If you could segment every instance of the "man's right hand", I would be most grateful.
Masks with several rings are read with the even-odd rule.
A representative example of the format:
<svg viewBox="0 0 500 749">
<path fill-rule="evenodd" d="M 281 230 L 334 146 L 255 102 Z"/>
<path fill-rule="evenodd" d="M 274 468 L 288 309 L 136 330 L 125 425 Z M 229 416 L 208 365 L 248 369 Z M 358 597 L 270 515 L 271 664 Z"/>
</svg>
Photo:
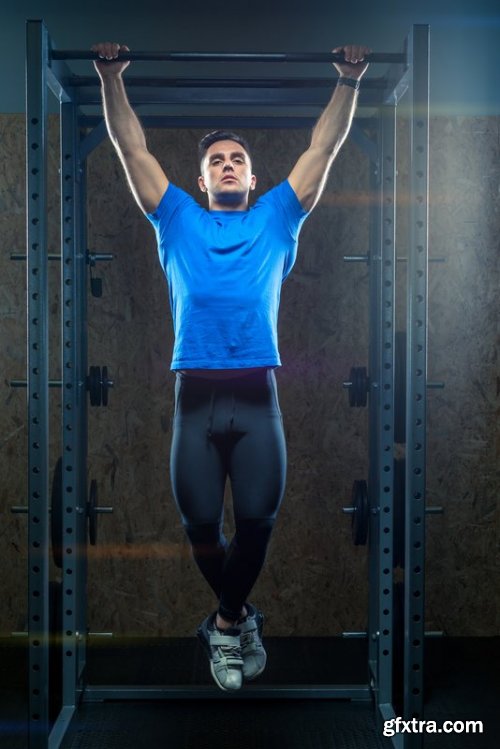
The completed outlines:
<svg viewBox="0 0 500 749">
<path fill-rule="evenodd" d="M 96 52 L 103 61 L 98 60 L 94 60 L 94 65 L 97 72 L 101 78 L 109 76 L 115 76 L 119 75 L 129 66 L 130 61 L 126 60 L 118 61 L 119 53 L 131 51 L 127 46 L 111 42 L 103 42 L 92 45 L 91 51 Z M 114 60 L 118 60 L 115 62 L 110 62 Z"/>
<path fill-rule="evenodd" d="M 122 73 L 130 65 L 128 60 L 120 60 L 120 52 L 129 52 L 129 47 L 117 43 L 103 42 L 92 46 L 91 50 L 99 56 L 94 61 L 94 66 L 101 80 L 104 112 L 108 133 L 124 167 L 128 181 L 137 202 L 145 214 L 156 210 L 169 183 L 168 179 L 158 161 L 148 150 L 145 135 L 141 125 L 128 100 Z"/>
</svg>

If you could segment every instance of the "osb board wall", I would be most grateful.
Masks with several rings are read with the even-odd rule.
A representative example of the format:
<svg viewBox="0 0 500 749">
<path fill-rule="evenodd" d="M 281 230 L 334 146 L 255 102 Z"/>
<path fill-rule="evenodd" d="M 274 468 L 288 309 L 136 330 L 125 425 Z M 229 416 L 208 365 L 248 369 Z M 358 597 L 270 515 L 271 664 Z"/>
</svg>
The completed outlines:
<svg viewBox="0 0 500 749">
<path fill-rule="evenodd" d="M 364 254 L 368 246 L 368 159 L 349 141 L 339 156 L 321 202 L 303 228 L 296 268 L 284 286 L 280 319 L 282 366 L 278 378 L 289 449 L 289 473 L 287 491 L 264 571 L 252 597 L 266 611 L 269 634 L 322 636 L 366 627 L 367 597 L 366 549 L 352 547 L 349 519 L 342 515 L 354 479 L 367 477 L 367 411 L 349 408 L 341 385 L 351 366 L 367 364 L 368 272 L 365 265 L 344 264 L 343 254 Z M 89 551 L 89 623 L 92 630 L 132 634 L 188 636 L 215 602 L 190 558 L 170 492 L 168 465 L 174 378 L 169 371 L 172 335 L 166 285 L 157 260 L 153 230 L 133 202 L 116 157 L 106 141 L 89 158 L 89 249 L 115 253 L 114 262 L 99 265 L 94 272 L 103 279 L 103 298 L 89 298 L 89 363 L 108 367 L 115 384 L 107 409 L 89 409 L 89 477 L 98 479 L 100 503 L 114 506 L 114 515 L 100 517 L 98 546 Z M 446 263 L 430 267 L 429 378 L 446 381 L 446 390 L 429 393 L 429 503 L 444 505 L 445 514 L 427 519 L 427 626 L 457 635 L 498 635 L 497 595 L 494 586 L 498 472 L 496 340 L 499 216 L 498 119 L 441 118 L 432 121 L 430 255 L 446 257 Z M 26 575 L 26 519 L 10 515 L 10 506 L 24 501 L 26 444 L 24 394 L 7 388 L 9 379 L 22 376 L 25 364 L 24 267 L 8 260 L 10 251 L 24 246 L 24 147 L 22 118 L 9 115 L 0 120 L 0 201 L 2 281 L 0 339 L 5 358 L 1 450 L 1 567 L 10 571 L 3 579 L 0 633 L 19 628 L 25 615 Z M 248 132 L 261 191 L 284 178 L 309 139 L 305 131 Z M 197 131 L 150 131 L 148 142 L 174 183 L 195 191 Z M 52 129 L 50 159 L 49 247 L 57 249 L 57 136 Z M 51 371 L 57 376 L 57 269 L 51 269 L 51 301 L 54 359 Z M 401 255 L 405 255 L 406 203 L 402 195 L 398 227 Z M 407 181 L 407 162 L 398 163 L 401 188 Z M 59 395 L 50 395 L 55 425 L 58 416 Z M 58 457 L 58 435 L 54 432 L 51 459 Z M 404 265 L 399 263 L 399 289 L 404 287 Z"/>
</svg>

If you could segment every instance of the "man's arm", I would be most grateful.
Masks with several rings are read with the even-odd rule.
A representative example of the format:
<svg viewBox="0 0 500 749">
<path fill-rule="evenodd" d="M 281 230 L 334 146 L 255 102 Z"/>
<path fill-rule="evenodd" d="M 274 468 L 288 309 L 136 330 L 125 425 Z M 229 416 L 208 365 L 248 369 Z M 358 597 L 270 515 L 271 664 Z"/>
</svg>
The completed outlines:
<svg viewBox="0 0 500 749">
<path fill-rule="evenodd" d="M 321 195 L 328 176 L 329 170 L 349 131 L 357 104 L 357 89 L 347 85 L 337 85 L 331 99 L 314 127 L 309 148 L 303 153 L 290 173 L 288 180 L 304 209 L 310 211 L 315 206 Z M 334 49 L 335 53 L 344 53 L 345 63 L 334 63 L 341 77 L 360 80 L 368 66 L 363 57 L 371 51 L 364 46 L 346 46 Z"/>
<path fill-rule="evenodd" d="M 117 59 L 120 50 L 128 52 L 128 47 L 107 42 L 94 45 L 92 51 L 97 52 L 101 58 L 108 62 L 93 61 L 101 80 L 104 112 L 108 133 L 124 167 L 129 184 L 136 200 L 140 207 L 145 213 L 152 212 L 156 209 L 169 183 L 165 173 L 156 159 L 148 150 L 143 129 L 128 100 L 122 76 L 123 71 L 128 67 L 129 61 L 110 62 Z"/>
</svg>

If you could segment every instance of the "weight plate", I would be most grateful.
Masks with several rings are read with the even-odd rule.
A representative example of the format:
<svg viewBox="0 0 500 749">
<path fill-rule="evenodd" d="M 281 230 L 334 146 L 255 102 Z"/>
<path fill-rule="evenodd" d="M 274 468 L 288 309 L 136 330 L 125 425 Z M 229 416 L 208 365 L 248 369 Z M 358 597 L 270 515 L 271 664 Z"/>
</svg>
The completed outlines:
<svg viewBox="0 0 500 749">
<path fill-rule="evenodd" d="M 97 541 L 97 482 L 94 478 L 91 482 L 89 494 L 89 499 L 87 503 L 88 528 L 89 536 L 89 541 L 91 545 L 95 546 Z"/>
<path fill-rule="evenodd" d="M 88 388 L 90 395 L 90 402 L 91 406 L 100 406 L 102 398 L 101 385 L 101 371 L 99 366 L 91 366 L 89 370 L 88 384 Z"/>
<path fill-rule="evenodd" d="M 108 379 L 108 370 L 106 366 L 103 366 L 102 371 L 102 405 L 107 407 L 108 403 L 108 394 L 109 390 Z"/>
<path fill-rule="evenodd" d="M 348 394 L 349 398 L 349 406 L 353 408 L 356 404 L 355 388 L 356 382 L 355 384 L 356 376 L 356 368 L 352 367 L 350 371 L 349 378 L 350 385 Z"/>
<path fill-rule="evenodd" d="M 349 405 L 352 407 L 363 407 L 367 405 L 368 378 L 366 367 L 352 367 L 349 376 L 349 380 L 351 384 L 349 388 Z"/>
<path fill-rule="evenodd" d="M 361 407 L 366 407 L 367 403 L 368 386 L 368 382 L 367 369 L 364 367 L 359 367 L 357 376 L 358 382 L 358 400 L 357 405 Z"/>
<path fill-rule="evenodd" d="M 352 536 L 354 545 L 364 545 L 367 543 L 369 519 L 369 510 L 367 484 L 365 480 L 355 480 L 352 489 L 352 505 L 353 509 L 352 518 Z"/>
</svg>

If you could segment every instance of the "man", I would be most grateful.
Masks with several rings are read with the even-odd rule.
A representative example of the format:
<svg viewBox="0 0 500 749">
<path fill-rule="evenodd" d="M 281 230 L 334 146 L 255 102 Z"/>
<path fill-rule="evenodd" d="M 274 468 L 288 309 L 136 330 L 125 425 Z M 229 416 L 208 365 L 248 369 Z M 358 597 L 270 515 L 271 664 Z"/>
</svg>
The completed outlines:
<svg viewBox="0 0 500 749">
<path fill-rule="evenodd" d="M 101 80 L 105 118 L 111 140 L 121 160 L 136 201 L 156 229 L 160 260 L 168 281 L 175 336 L 172 368 L 176 373 L 175 402 L 171 456 L 172 488 L 196 562 L 219 601 L 218 609 L 201 623 L 197 633 L 209 656 L 212 675 L 220 689 L 238 690 L 244 681 L 256 678 L 264 669 L 267 657 L 261 640 L 263 616 L 247 599 L 261 570 L 285 486 L 286 448 L 273 368 L 280 365 L 277 341 L 277 322 L 281 284 L 294 266 L 300 227 L 322 193 L 331 164 L 347 136 L 355 110 L 359 82 L 366 69 L 366 46 L 346 46 L 333 51 L 344 54 L 345 62 L 334 65 L 340 74 L 333 95 L 312 132 L 311 142 L 285 181 L 265 194 L 249 209 L 249 193 L 255 189 L 249 145 L 240 135 L 223 130 L 207 134 L 199 144 L 200 172 L 198 186 L 208 199 L 208 211 L 172 183 L 147 147 L 144 132 L 128 101 L 121 74 L 130 63 L 119 59 L 119 51 L 129 51 L 126 46 L 108 42 L 93 45 L 98 57 L 94 63 Z M 229 546 L 222 532 L 224 485 L 230 476 L 236 533 Z"/>
</svg>

